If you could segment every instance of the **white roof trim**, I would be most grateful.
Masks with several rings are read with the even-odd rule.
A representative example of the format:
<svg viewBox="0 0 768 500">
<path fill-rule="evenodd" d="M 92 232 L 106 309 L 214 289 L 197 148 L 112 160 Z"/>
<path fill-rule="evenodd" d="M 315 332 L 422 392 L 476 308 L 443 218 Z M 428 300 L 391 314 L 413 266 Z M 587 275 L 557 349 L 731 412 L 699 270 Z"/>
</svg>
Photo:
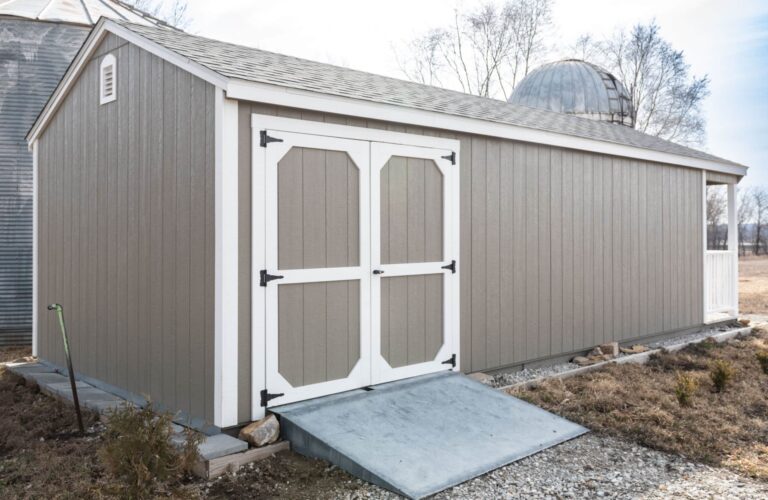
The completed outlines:
<svg viewBox="0 0 768 500">
<path fill-rule="evenodd" d="M 252 101 L 317 111 L 446 130 L 458 133 L 466 133 L 534 143 L 688 167 L 743 176 L 747 174 L 747 167 L 621 144 L 514 125 L 411 108 L 248 81 L 228 78 L 107 19 L 102 18 L 93 30 L 27 136 L 28 144 L 34 142 L 45 127 L 96 48 L 107 32 L 111 32 L 161 58 L 226 91 L 228 98 Z"/>
<path fill-rule="evenodd" d="M 27 142 L 31 145 L 45 128 L 64 98 L 87 64 L 103 39 L 110 32 L 143 49 L 220 88 L 225 88 L 228 79 L 219 74 L 117 24 L 107 18 L 101 18 L 89 35 L 51 96 L 27 135 Z"/>
<path fill-rule="evenodd" d="M 636 159 L 677 165 L 744 176 L 748 168 L 729 164 L 643 148 L 514 125 L 387 104 L 313 92 L 267 84 L 231 79 L 226 87 L 227 98 L 252 101 L 315 111 L 324 112 L 446 130 L 452 132 L 473 134 L 593 152 Z"/>
</svg>

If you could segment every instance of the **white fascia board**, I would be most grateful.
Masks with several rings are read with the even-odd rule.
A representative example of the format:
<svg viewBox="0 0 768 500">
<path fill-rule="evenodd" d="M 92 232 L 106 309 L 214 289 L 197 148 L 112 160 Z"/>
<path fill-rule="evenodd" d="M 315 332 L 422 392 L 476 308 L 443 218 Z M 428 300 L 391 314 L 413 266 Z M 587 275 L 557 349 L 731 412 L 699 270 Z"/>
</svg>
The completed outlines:
<svg viewBox="0 0 768 500">
<path fill-rule="evenodd" d="M 31 150 L 31 145 L 45 128 L 67 94 L 82 72 L 103 39 L 110 32 L 143 49 L 220 88 L 224 88 L 227 83 L 227 78 L 164 47 L 106 18 L 101 18 L 88 36 L 86 40 L 30 130 L 26 138 Z"/>
<path fill-rule="evenodd" d="M 226 93 L 229 98 L 377 120 L 446 130 L 453 132 L 487 136 L 592 152 L 720 172 L 742 176 L 746 175 L 747 168 L 715 161 L 690 157 L 620 144 L 513 125 L 399 106 L 325 94 L 261 83 L 230 79 L 226 87 Z"/>
<path fill-rule="evenodd" d="M 221 89 L 217 88 L 215 95 L 215 254 L 214 371 L 214 425 L 224 428 L 236 425 L 238 420 L 238 223 L 238 102 L 225 97 Z"/>
</svg>

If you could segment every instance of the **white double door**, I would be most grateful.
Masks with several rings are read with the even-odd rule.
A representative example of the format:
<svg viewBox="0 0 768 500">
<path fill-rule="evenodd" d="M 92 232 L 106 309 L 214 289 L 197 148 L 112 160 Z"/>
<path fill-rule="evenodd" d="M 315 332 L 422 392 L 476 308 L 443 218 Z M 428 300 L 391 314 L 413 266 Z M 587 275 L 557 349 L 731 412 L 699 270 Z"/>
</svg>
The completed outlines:
<svg viewBox="0 0 768 500">
<path fill-rule="evenodd" d="M 263 155 L 265 210 L 265 269 L 260 270 L 260 286 L 265 286 L 265 388 L 259 396 L 263 406 L 273 406 L 458 367 L 458 272 L 458 168 L 453 150 L 302 133 L 283 130 L 259 130 L 262 148 L 254 153 Z"/>
</svg>

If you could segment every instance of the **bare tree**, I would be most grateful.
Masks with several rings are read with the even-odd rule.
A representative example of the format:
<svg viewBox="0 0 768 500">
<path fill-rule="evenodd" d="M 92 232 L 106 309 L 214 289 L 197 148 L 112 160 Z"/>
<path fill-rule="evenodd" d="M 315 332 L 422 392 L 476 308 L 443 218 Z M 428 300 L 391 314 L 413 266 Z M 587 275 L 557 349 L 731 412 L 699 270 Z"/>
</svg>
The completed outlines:
<svg viewBox="0 0 768 500">
<path fill-rule="evenodd" d="M 567 49 L 568 57 L 573 59 L 577 59 L 585 61 L 593 61 L 598 59 L 599 46 L 593 35 L 589 34 L 583 34 L 577 38 L 577 40 Z"/>
<path fill-rule="evenodd" d="M 760 255 L 761 248 L 765 247 L 765 238 L 766 224 L 768 224 L 768 191 L 763 188 L 757 188 L 752 191 L 752 196 L 751 196 L 754 207 L 755 239 L 754 252 L 756 255 Z M 764 249 L 762 253 L 766 253 Z"/>
<path fill-rule="evenodd" d="M 612 36 L 596 43 L 597 50 L 591 53 L 596 56 L 598 64 L 602 64 L 626 85 L 636 111 L 636 128 L 643 132 L 686 145 L 702 145 L 705 141 L 706 123 L 700 106 L 709 94 L 709 79 L 707 75 L 700 77 L 690 75 L 690 67 L 685 60 L 684 53 L 675 49 L 660 34 L 660 28 L 654 21 L 646 25 L 638 24 L 628 30 L 620 30 Z"/>
<path fill-rule="evenodd" d="M 551 10 L 552 0 L 509 0 L 500 5 L 490 2 L 483 3 L 475 9 L 465 12 L 455 10 L 453 26 L 449 29 L 431 30 L 407 44 L 403 54 L 395 53 L 401 69 L 407 78 L 424 83 L 443 84 L 460 89 L 465 92 L 482 96 L 507 98 L 519 78 L 526 75 L 546 52 L 544 32 L 551 23 Z"/>
<path fill-rule="evenodd" d="M 720 237 L 720 228 L 727 212 L 727 198 L 725 193 L 721 186 L 710 186 L 707 188 L 706 213 L 708 232 L 708 249 L 715 250 L 723 248 L 724 242 Z"/>
<path fill-rule="evenodd" d="M 444 30 L 431 30 L 424 35 L 409 42 L 407 51 L 410 57 L 403 58 L 395 51 L 396 58 L 401 71 L 410 80 L 429 85 L 441 85 L 439 75 L 442 70 L 444 65 L 442 57 L 442 47 L 446 33 Z"/>
<path fill-rule="evenodd" d="M 737 228 L 739 244 L 739 252 L 742 256 L 746 255 L 746 245 L 749 235 L 747 231 L 748 225 L 753 219 L 755 212 L 751 189 L 749 187 L 739 191 L 739 198 L 737 216 Z"/>
<path fill-rule="evenodd" d="M 174 0 L 170 2 L 165 2 L 162 0 L 125 0 L 138 9 L 179 29 L 184 30 L 188 28 L 191 24 L 191 19 L 188 13 L 188 5 L 187 0 Z"/>
</svg>

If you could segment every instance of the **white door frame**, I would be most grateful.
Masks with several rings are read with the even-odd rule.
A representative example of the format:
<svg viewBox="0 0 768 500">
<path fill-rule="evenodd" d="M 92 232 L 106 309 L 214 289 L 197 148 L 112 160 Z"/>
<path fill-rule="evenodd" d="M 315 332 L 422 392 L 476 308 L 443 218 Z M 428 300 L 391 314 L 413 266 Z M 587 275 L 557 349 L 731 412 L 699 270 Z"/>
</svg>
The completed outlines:
<svg viewBox="0 0 768 500">
<path fill-rule="evenodd" d="M 252 397 L 251 419 L 256 420 L 265 417 L 266 407 L 261 405 L 261 392 L 266 386 L 267 321 L 266 308 L 269 287 L 260 287 L 260 269 L 267 269 L 267 230 L 267 202 L 271 203 L 267 188 L 267 151 L 278 143 L 271 143 L 265 148 L 260 146 L 260 131 L 271 130 L 277 135 L 284 132 L 374 142 L 440 149 L 455 153 L 455 181 L 451 186 L 457 212 L 450 219 L 452 243 L 457 262 L 459 253 L 459 169 L 460 142 L 454 139 L 396 132 L 371 128 L 357 127 L 266 115 L 252 114 L 251 119 L 252 170 L 251 191 L 251 388 Z M 450 319 L 445 326 L 453 329 L 452 336 L 455 340 L 456 370 L 460 368 L 459 341 L 459 299 L 459 280 L 461 263 L 457 263 L 457 273 L 452 276 Z M 274 405 L 284 404 L 285 399 L 274 399 Z M 285 284 L 291 275 L 282 274 L 287 277 L 281 280 Z M 367 233 L 361 232 L 361 238 Z M 371 274 L 367 272 L 369 281 Z M 361 265 L 363 256 L 361 251 Z"/>
<path fill-rule="evenodd" d="M 383 273 L 372 274 L 371 291 L 371 337 L 372 383 L 376 384 L 451 369 L 458 370 L 459 343 L 458 318 L 454 313 L 458 312 L 458 301 L 453 302 L 458 295 L 458 268 L 453 272 L 442 267 L 454 260 L 458 260 L 458 240 L 453 236 L 459 232 L 458 193 L 454 193 L 454 185 L 458 185 L 458 167 L 451 162 L 453 152 L 449 150 L 375 142 L 371 146 L 371 267 Z M 392 156 L 433 160 L 443 176 L 442 210 L 443 222 L 442 261 L 426 262 L 400 264 L 381 264 L 381 234 L 380 171 Z M 388 277 L 443 274 L 443 344 L 433 359 L 424 362 L 393 368 L 381 354 L 381 280 Z M 451 358 L 455 363 L 446 363 Z"/>
</svg>

